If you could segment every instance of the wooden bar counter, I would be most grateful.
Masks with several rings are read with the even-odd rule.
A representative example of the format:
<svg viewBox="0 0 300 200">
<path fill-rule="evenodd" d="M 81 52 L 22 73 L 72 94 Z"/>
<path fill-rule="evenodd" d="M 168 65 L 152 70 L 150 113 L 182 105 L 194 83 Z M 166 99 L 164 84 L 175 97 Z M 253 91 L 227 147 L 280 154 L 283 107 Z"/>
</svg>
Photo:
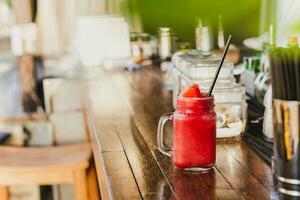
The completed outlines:
<svg viewBox="0 0 300 200">
<path fill-rule="evenodd" d="M 276 198 L 272 181 L 272 173 L 270 167 L 243 141 L 227 144 L 217 144 L 217 162 L 213 170 L 207 173 L 195 173 L 187 172 L 174 168 L 170 158 L 160 153 L 157 148 L 156 139 L 156 133 L 158 120 L 161 115 L 172 111 L 172 94 L 163 87 L 163 76 L 158 67 L 152 66 L 136 72 L 115 71 L 103 72 L 96 78 L 86 81 L 89 95 L 89 111 L 88 119 L 91 136 L 94 157 L 96 165 L 99 184 L 102 199 L 122 199 L 126 200 L 145 199 L 174 199 L 186 200 L 219 199 L 245 199 L 262 200 Z M 167 142 L 171 140 L 171 125 L 167 134 Z"/>
</svg>

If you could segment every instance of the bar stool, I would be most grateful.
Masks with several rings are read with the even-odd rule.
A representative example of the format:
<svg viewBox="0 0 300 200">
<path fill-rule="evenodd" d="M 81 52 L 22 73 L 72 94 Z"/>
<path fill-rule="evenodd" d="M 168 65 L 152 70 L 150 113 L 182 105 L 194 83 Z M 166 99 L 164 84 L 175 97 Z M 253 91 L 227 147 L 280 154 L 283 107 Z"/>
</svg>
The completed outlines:
<svg viewBox="0 0 300 200">
<path fill-rule="evenodd" d="M 77 200 L 88 200 L 89 198 L 87 183 L 87 175 L 86 175 L 91 155 L 91 149 L 89 143 L 85 143 L 81 144 L 76 144 L 59 146 L 45 147 L 16 147 L 4 146 L 0 147 L 0 200 L 9 200 L 9 195 L 8 186 L 13 185 L 30 184 L 47 185 L 69 183 L 73 183 L 75 187 L 75 195 Z"/>
</svg>

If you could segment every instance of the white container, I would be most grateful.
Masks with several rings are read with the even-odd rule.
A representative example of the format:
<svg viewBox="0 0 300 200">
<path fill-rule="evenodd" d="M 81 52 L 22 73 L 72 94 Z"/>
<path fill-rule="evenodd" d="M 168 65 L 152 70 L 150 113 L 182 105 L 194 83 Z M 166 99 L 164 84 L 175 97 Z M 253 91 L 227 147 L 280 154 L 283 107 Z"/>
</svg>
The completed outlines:
<svg viewBox="0 0 300 200">
<path fill-rule="evenodd" d="M 272 87 L 270 86 L 267 90 L 267 91 L 264 98 L 264 103 L 263 101 L 265 108 L 264 114 L 263 127 L 263 132 L 266 137 L 271 140 L 272 138 L 273 140 L 273 116 L 272 99 Z"/>
<path fill-rule="evenodd" d="M 131 55 L 130 49 L 130 45 L 129 30 L 128 25 L 122 17 L 113 16 L 105 15 L 100 16 L 84 16 L 78 18 L 78 49 L 80 56 L 81 63 L 85 66 L 97 66 L 101 65 L 105 62 L 112 60 L 127 60 Z"/>
<path fill-rule="evenodd" d="M 12 26 L 11 31 L 11 41 L 10 39 L 12 53 L 17 56 L 21 56 L 25 54 L 37 54 L 38 52 L 37 45 L 37 28 L 35 24 L 33 23 L 27 23 L 29 24 L 24 24 Z"/>
<path fill-rule="evenodd" d="M 160 58 L 164 60 L 171 57 L 173 52 L 172 36 L 172 32 L 170 28 L 166 27 L 160 27 L 159 30 L 159 54 Z"/>
<path fill-rule="evenodd" d="M 210 35 L 209 28 L 207 27 L 200 27 L 196 28 L 196 46 L 198 50 L 207 51 L 207 52 L 210 51 L 211 47 L 210 40 Z"/>
</svg>

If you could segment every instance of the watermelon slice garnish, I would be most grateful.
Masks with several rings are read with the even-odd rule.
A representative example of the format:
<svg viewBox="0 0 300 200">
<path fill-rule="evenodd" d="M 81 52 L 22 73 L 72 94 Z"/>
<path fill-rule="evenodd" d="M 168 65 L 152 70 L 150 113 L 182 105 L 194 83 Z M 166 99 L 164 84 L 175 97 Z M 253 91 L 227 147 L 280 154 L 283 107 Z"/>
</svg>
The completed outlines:
<svg viewBox="0 0 300 200">
<path fill-rule="evenodd" d="M 196 84 L 194 84 L 192 85 L 182 92 L 180 96 L 190 98 L 199 98 L 203 97 L 203 96 L 200 90 L 198 85 Z"/>
</svg>

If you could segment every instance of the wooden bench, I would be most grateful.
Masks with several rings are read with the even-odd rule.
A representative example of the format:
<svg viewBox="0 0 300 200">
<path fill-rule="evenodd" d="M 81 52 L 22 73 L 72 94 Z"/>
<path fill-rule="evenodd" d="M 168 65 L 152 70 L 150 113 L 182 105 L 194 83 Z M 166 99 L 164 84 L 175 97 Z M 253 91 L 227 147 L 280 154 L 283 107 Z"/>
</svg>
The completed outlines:
<svg viewBox="0 0 300 200">
<path fill-rule="evenodd" d="M 8 186 L 12 185 L 31 184 L 46 185 L 68 183 L 73 183 L 75 187 L 75 191 L 76 199 L 81 200 L 85 200 L 89 199 L 87 183 L 87 170 L 89 166 L 89 162 L 91 157 L 91 149 L 89 143 L 84 143 L 82 144 L 77 144 L 49 147 L 12 147 L 6 146 L 0 147 L 0 192 L 0 199 L 5 200 L 9 198 Z"/>
</svg>

